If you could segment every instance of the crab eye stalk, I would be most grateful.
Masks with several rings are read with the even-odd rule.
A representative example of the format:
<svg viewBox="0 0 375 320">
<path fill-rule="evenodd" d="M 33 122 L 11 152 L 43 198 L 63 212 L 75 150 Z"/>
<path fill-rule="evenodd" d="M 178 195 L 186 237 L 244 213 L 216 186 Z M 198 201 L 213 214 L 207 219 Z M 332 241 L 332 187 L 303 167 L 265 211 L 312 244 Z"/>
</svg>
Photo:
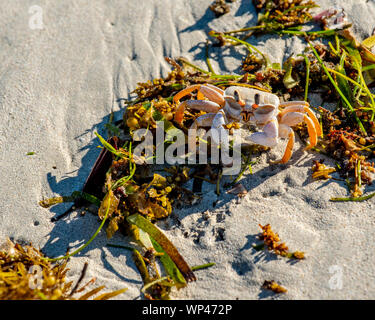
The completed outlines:
<svg viewBox="0 0 375 320">
<path fill-rule="evenodd" d="M 241 98 L 239 93 L 236 89 L 234 92 L 234 97 L 237 103 L 243 107 L 244 105 L 245 107 L 245 103 Z"/>
<path fill-rule="evenodd" d="M 234 92 L 234 97 L 237 103 L 238 101 L 239 103 L 240 97 L 239 92 L 236 90 Z"/>
<path fill-rule="evenodd" d="M 260 101 L 260 96 L 257 92 L 254 97 L 255 103 L 257 105 L 259 105 Z"/>
</svg>

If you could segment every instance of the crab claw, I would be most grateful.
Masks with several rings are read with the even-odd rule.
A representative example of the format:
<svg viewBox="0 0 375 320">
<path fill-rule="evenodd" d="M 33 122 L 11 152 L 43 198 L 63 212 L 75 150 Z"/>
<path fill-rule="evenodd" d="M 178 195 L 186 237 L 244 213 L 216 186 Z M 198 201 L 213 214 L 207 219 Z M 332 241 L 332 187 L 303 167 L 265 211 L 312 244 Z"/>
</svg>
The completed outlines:
<svg viewBox="0 0 375 320">
<path fill-rule="evenodd" d="M 318 22 L 319 21 L 323 23 L 325 27 L 326 27 L 332 30 L 340 30 L 344 29 L 349 26 L 350 26 L 350 24 L 347 19 L 343 8 L 331 8 L 320 13 L 313 17 L 314 20 Z"/>
</svg>

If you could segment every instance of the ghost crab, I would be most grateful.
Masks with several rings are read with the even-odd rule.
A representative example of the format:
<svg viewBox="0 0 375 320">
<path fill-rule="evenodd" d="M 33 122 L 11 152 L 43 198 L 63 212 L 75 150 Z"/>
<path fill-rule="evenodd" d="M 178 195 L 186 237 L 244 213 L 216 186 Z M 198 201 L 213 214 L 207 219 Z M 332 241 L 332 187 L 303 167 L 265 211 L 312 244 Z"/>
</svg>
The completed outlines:
<svg viewBox="0 0 375 320">
<path fill-rule="evenodd" d="M 242 86 L 231 86 L 224 90 L 210 84 L 193 85 L 186 88 L 177 93 L 174 97 L 174 101 L 178 106 L 174 118 L 175 122 L 182 124 L 183 117 L 185 108 L 205 111 L 207 113 L 197 118 L 191 127 L 193 129 L 200 127 L 209 127 L 218 130 L 220 139 L 228 133 L 224 126 L 234 121 L 238 121 L 244 123 L 253 123 L 264 131 L 253 133 L 245 138 L 257 144 L 271 148 L 277 145 L 279 138 L 288 139 L 287 145 L 283 156 L 279 163 L 287 163 L 291 157 L 295 139 L 294 131 L 291 127 L 304 122 L 307 124 L 310 144 L 306 148 L 306 150 L 310 149 L 317 144 L 317 139 L 322 133 L 319 122 L 315 115 L 309 107 L 308 103 L 304 101 L 290 101 L 282 103 L 276 95 L 256 89 Z M 195 91 L 197 91 L 197 100 L 186 100 L 180 103 L 180 99 Z M 221 144 L 218 140 L 214 143 Z"/>
</svg>

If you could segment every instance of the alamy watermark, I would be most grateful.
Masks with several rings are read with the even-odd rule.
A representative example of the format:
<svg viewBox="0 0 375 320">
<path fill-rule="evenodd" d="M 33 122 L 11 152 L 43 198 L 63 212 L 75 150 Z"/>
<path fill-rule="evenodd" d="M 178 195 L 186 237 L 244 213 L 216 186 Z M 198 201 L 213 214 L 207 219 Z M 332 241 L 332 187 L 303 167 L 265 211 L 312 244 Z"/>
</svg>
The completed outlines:
<svg viewBox="0 0 375 320">
<path fill-rule="evenodd" d="M 28 273 L 30 274 L 29 281 L 29 288 L 33 290 L 36 289 L 42 289 L 43 285 L 43 272 L 41 266 L 37 265 L 34 265 L 29 268 Z"/>
<path fill-rule="evenodd" d="M 343 287 L 343 269 L 341 266 L 337 265 L 333 265 L 329 267 L 329 273 L 332 274 L 328 282 L 329 288 L 332 290 L 341 290 Z"/>
<path fill-rule="evenodd" d="M 33 5 L 29 7 L 28 12 L 30 15 L 28 23 L 30 29 L 33 30 L 42 30 L 44 26 L 43 21 L 43 10 L 40 6 L 36 5 Z"/>
</svg>

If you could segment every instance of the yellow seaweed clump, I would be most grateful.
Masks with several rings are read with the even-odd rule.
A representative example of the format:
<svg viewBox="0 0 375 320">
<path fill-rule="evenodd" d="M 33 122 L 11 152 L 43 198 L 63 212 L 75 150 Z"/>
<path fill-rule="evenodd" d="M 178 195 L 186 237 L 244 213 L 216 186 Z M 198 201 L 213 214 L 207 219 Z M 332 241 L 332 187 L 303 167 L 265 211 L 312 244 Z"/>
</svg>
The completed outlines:
<svg viewBox="0 0 375 320">
<path fill-rule="evenodd" d="M 262 286 L 263 289 L 270 290 L 274 292 L 275 293 L 286 293 L 287 291 L 288 290 L 281 286 L 273 280 L 265 280 Z"/>
<path fill-rule="evenodd" d="M 124 121 L 131 131 L 141 128 L 149 128 L 147 127 L 155 128 L 156 124 L 152 116 L 153 107 L 146 104 L 140 103 L 136 103 L 138 104 L 128 106 L 126 112 L 124 112 Z"/>
<path fill-rule="evenodd" d="M 304 253 L 299 251 L 293 252 L 294 253 L 289 252 L 288 246 L 284 243 L 280 243 L 280 239 L 278 234 L 273 232 L 271 228 L 270 224 L 263 226 L 260 223 L 259 225 L 262 230 L 262 234 L 259 237 L 260 240 L 263 240 L 264 244 L 267 248 L 268 250 L 272 251 L 277 255 L 284 256 L 282 257 L 292 258 L 300 260 L 305 258 Z"/>
<path fill-rule="evenodd" d="M 83 286 L 79 288 L 80 281 L 82 280 L 86 270 L 87 263 L 83 269 L 82 274 L 76 285 L 72 288 L 73 281 L 66 282 L 66 274 L 69 270 L 67 267 L 67 260 L 60 264 L 56 264 L 51 262 L 37 249 L 30 244 L 23 246 L 14 243 L 8 239 L 6 244 L 0 247 L 0 300 L 86 300 L 95 295 L 105 287 L 103 286 L 94 289 L 76 298 L 75 294 L 83 291 L 89 284 L 95 282 L 94 278 Z M 117 291 L 106 293 L 96 297 L 95 300 L 105 300 L 115 296 L 126 291 L 126 289 L 122 289 Z"/>
<path fill-rule="evenodd" d="M 312 172 L 312 178 L 315 179 L 328 179 L 332 178 L 329 174 L 334 172 L 337 170 L 334 168 L 328 168 L 324 165 L 322 159 L 321 161 L 313 160 Z"/>
</svg>

